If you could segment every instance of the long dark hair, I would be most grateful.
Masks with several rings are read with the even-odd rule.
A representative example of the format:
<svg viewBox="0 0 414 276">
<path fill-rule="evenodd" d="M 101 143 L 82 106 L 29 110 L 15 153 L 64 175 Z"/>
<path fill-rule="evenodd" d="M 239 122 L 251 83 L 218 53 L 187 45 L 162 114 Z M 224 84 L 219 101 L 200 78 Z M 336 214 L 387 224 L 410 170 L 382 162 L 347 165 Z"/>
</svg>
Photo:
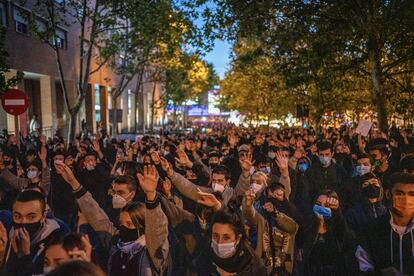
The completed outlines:
<svg viewBox="0 0 414 276">
<path fill-rule="evenodd" d="M 135 202 L 125 206 L 125 207 L 121 209 L 121 212 L 127 212 L 129 215 L 134 225 L 138 230 L 140 234 L 141 235 L 145 233 L 145 204 L 141 202 Z"/>
</svg>

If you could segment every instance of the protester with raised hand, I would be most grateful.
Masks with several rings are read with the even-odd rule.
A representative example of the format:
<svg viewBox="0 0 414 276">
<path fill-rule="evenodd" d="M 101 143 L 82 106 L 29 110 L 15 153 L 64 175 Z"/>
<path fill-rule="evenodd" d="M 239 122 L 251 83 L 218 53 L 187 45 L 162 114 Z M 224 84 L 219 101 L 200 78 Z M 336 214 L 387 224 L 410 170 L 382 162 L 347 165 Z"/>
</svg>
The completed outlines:
<svg viewBox="0 0 414 276">
<path fill-rule="evenodd" d="M 320 193 L 315 202 L 313 208 L 313 215 L 301 231 L 299 246 L 305 272 L 305 275 L 315 276 L 324 275 L 347 275 L 352 272 L 352 268 L 347 264 L 352 262 L 349 257 L 352 253 L 352 237 L 348 231 L 346 223 L 343 217 L 339 206 L 340 202 L 337 193 L 331 190 L 325 190 Z"/>
<path fill-rule="evenodd" d="M 222 194 L 223 200 L 224 205 L 231 199 L 244 194 L 248 189 L 250 183 L 249 178 L 244 178 L 244 175 L 240 176 L 239 182 L 234 189 L 229 186 L 230 182 L 230 173 L 226 167 L 222 166 L 217 167 L 213 170 L 212 175 L 212 187 L 204 187 L 198 186 L 194 184 L 179 174 L 174 171 L 170 163 L 165 159 L 161 157 L 161 164 L 168 177 L 169 177 L 174 185 L 180 193 L 196 202 L 200 199 L 198 192 L 200 189 L 203 192 L 211 193 L 216 192 Z"/>
<path fill-rule="evenodd" d="M 256 194 L 254 190 L 250 190 L 246 192 L 242 208 L 244 216 L 256 230 L 257 236 L 250 239 L 257 240 L 255 252 L 259 256 L 263 256 L 264 264 L 266 265 L 269 275 L 283 275 L 287 273 L 292 273 L 294 261 L 294 252 L 295 236 L 298 229 L 298 225 L 286 212 L 286 210 L 281 210 L 270 198 L 263 194 L 263 200 L 256 201 L 259 204 L 256 209 L 253 205 L 256 198 Z M 272 184 L 265 191 L 266 194 Z"/>
<path fill-rule="evenodd" d="M 109 218 L 92 197 L 78 182 L 71 171 L 65 165 L 59 164 L 57 170 L 70 185 L 76 197 L 80 209 L 89 223 L 100 236 L 103 244 L 108 253 L 111 247 L 111 238 L 117 235 L 118 241 L 115 252 L 109 255 L 108 271 L 109 275 L 118 275 L 118 273 L 125 273 L 125 275 L 148 275 L 168 273 L 168 269 L 171 269 L 171 263 L 169 263 L 168 226 L 168 221 L 160 206 L 160 201 L 156 191 L 158 175 L 154 166 L 145 167 L 143 175 L 139 174 L 140 185 L 146 196 L 145 203 L 136 203 L 128 205 L 121 209 L 119 222 L 120 226 L 119 230 L 115 228 Z"/>
<path fill-rule="evenodd" d="M 48 192 L 50 187 L 50 170 L 47 163 L 47 150 L 44 144 L 41 148 L 39 155 L 39 161 L 36 160 L 28 164 L 26 171 L 27 178 L 18 177 L 14 174 L 10 172 L 11 171 L 5 167 L 3 159 L 3 164 L 0 164 L 0 177 L 8 184 L 12 187 L 17 190 L 21 190 L 25 188 L 30 185 L 35 186 L 39 186 Z"/>
</svg>

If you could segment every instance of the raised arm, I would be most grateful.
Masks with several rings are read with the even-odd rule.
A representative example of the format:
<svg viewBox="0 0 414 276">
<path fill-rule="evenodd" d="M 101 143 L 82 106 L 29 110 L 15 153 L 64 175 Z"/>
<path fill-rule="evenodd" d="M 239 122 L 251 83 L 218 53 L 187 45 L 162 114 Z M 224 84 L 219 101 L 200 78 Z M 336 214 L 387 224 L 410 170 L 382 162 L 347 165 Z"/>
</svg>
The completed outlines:
<svg viewBox="0 0 414 276">
<path fill-rule="evenodd" d="M 163 158 L 161 158 L 161 163 L 164 170 L 167 174 L 167 175 L 171 180 L 171 181 L 181 194 L 182 194 L 186 197 L 191 199 L 195 201 L 199 200 L 198 190 L 200 190 L 204 192 L 209 192 L 213 191 L 209 188 L 198 186 L 191 182 L 181 175 L 175 172 L 174 171 L 168 161 Z"/>
<path fill-rule="evenodd" d="M 156 169 L 153 165 L 148 167 L 144 167 L 144 175 L 138 174 L 140 185 L 146 195 L 145 206 L 146 204 L 145 219 L 145 237 L 148 254 L 158 274 L 162 275 L 167 269 L 169 251 L 168 232 L 168 220 L 161 208 L 160 199 L 156 191 L 158 179 L 158 174 Z"/>
<path fill-rule="evenodd" d="M 287 198 L 289 198 L 291 193 L 291 186 L 289 172 L 288 167 L 289 169 L 288 162 L 289 162 L 288 157 L 283 155 L 280 151 L 276 153 L 276 163 L 278 166 L 281 173 L 280 179 L 279 181 L 285 188 L 286 199 Z"/>
<path fill-rule="evenodd" d="M 247 157 L 240 160 L 240 165 L 242 169 L 242 172 L 240 176 L 237 184 L 235 188 L 236 197 L 237 196 L 244 196 L 245 194 L 248 190 L 250 186 L 250 171 L 253 165 L 251 152 L 249 153 Z"/>
<path fill-rule="evenodd" d="M 74 194 L 77 199 L 77 202 L 82 213 L 85 217 L 88 222 L 96 232 L 105 232 L 112 236 L 117 235 L 118 231 L 114 226 L 104 211 L 100 208 L 98 204 L 93 198 L 91 194 L 83 187 L 82 187 L 73 174 L 69 167 L 64 164 L 55 164 L 56 168 L 58 174 L 62 175 L 63 179 L 70 185 Z"/>
</svg>

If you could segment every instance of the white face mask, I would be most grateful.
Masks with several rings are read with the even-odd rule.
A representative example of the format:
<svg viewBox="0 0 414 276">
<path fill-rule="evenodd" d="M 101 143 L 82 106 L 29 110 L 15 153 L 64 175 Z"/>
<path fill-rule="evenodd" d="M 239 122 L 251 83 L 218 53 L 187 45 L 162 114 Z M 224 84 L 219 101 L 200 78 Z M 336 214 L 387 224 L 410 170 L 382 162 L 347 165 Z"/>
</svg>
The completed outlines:
<svg viewBox="0 0 414 276">
<path fill-rule="evenodd" d="M 49 267 L 44 267 L 43 271 L 43 275 L 45 275 L 49 273 L 53 270 L 54 270 L 54 267 L 53 267 L 47 266 Z"/>
<path fill-rule="evenodd" d="M 125 199 L 119 195 L 115 194 L 114 194 L 112 198 L 112 204 L 114 209 L 120 209 L 126 206 L 127 204 L 127 203 L 126 199 Z"/>
<path fill-rule="evenodd" d="M 37 172 L 32 170 L 31 170 L 27 172 L 27 176 L 29 179 L 33 179 L 37 177 Z"/>
<path fill-rule="evenodd" d="M 223 193 L 225 189 L 225 187 L 223 185 L 213 182 L 212 187 L 213 191 L 216 192 Z"/>
<path fill-rule="evenodd" d="M 223 258 L 227 258 L 231 257 L 235 254 L 236 250 L 236 242 L 219 244 L 214 240 L 212 240 L 211 246 L 214 252 L 218 257 Z"/>
<path fill-rule="evenodd" d="M 86 165 L 86 169 L 89 171 L 92 171 L 96 168 L 92 165 Z"/>
<path fill-rule="evenodd" d="M 256 193 L 262 189 L 262 185 L 256 183 L 252 183 L 251 185 L 251 189 Z"/>
</svg>

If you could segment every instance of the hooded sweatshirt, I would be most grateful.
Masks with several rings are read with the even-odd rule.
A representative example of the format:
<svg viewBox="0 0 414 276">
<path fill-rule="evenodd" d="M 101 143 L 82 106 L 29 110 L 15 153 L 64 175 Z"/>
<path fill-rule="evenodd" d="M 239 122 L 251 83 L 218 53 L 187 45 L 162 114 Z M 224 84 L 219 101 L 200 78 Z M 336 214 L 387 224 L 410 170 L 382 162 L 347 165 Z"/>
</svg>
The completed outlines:
<svg viewBox="0 0 414 276">
<path fill-rule="evenodd" d="M 360 271 L 374 271 L 377 273 L 386 268 L 393 267 L 402 273 L 409 274 L 409 275 L 414 274 L 414 222 L 413 218 L 407 227 L 400 227 L 394 224 L 392 217 L 393 216 L 388 213 L 379 219 L 368 229 L 366 238 L 358 247 L 355 255 L 357 257 L 359 264 Z"/>
<path fill-rule="evenodd" d="M 48 243 L 61 233 L 60 225 L 53 219 L 46 219 L 44 224 L 42 225 L 40 229 L 31 242 L 31 254 L 20 258 L 16 257 L 18 256 L 11 249 L 10 256 L 7 261 L 6 275 L 27 275 L 40 274 L 43 272 L 43 268 L 45 251 L 48 245 Z M 11 238 L 14 232 L 14 228 L 12 228 L 9 234 Z"/>
</svg>

